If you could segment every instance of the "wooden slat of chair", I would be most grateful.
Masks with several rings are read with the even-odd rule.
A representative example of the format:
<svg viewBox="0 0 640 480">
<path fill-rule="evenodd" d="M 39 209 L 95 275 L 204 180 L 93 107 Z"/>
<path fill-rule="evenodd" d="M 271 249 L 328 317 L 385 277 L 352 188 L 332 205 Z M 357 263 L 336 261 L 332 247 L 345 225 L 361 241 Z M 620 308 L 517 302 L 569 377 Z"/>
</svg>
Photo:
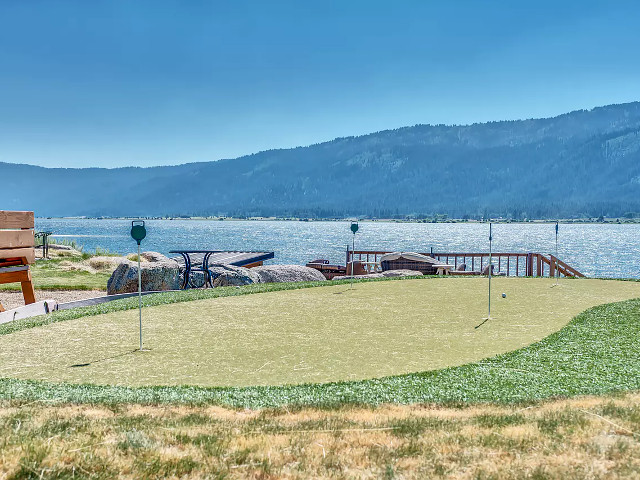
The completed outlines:
<svg viewBox="0 0 640 480">
<path fill-rule="evenodd" d="M 23 211 L 0 211 L 0 284 L 9 283 L 21 283 L 22 291 L 25 304 L 35 303 L 35 294 L 29 264 L 35 263 L 34 213 Z"/>
<path fill-rule="evenodd" d="M 34 231 L 29 229 L 24 230 L 0 230 L 0 248 L 11 248 L 34 247 Z"/>
<path fill-rule="evenodd" d="M 34 212 L 22 211 L 4 211 L 0 210 L 0 229 L 33 229 L 35 225 L 34 218 Z"/>
</svg>

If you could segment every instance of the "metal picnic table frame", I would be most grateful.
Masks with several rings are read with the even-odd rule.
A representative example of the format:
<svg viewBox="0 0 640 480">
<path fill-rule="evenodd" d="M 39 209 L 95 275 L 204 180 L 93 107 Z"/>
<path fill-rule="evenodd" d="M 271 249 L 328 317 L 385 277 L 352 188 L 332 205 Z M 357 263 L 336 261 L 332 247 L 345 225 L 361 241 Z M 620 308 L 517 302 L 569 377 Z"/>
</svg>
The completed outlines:
<svg viewBox="0 0 640 480">
<path fill-rule="evenodd" d="M 201 272 L 204 276 L 204 286 L 208 285 L 213 288 L 213 280 L 211 272 L 209 269 L 209 259 L 215 254 L 254 254 L 254 256 L 245 257 L 242 259 L 229 263 L 230 265 L 239 266 L 251 265 L 257 263 L 261 263 L 265 260 L 274 258 L 274 252 L 252 251 L 237 251 L 215 250 L 171 250 L 169 253 L 181 255 L 185 263 L 182 283 L 181 288 L 185 289 L 189 288 L 192 272 Z M 192 255 L 203 255 L 201 266 L 193 266 L 201 264 L 198 258 L 197 263 L 192 260 Z"/>
<path fill-rule="evenodd" d="M 42 240 L 42 257 L 45 258 L 49 258 L 49 238 L 53 233 L 54 232 L 46 231 L 39 231 L 34 234 L 35 238 L 41 238 Z"/>
</svg>

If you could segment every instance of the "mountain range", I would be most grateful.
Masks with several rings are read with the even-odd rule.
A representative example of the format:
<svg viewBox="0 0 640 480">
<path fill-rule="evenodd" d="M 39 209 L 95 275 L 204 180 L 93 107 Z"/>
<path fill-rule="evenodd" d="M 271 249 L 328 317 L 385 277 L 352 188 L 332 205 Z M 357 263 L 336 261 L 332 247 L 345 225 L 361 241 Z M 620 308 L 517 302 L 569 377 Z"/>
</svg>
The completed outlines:
<svg viewBox="0 0 640 480">
<path fill-rule="evenodd" d="M 335 217 L 356 216 L 378 217 L 448 215 L 454 218 L 500 216 L 517 219 L 528 218 L 619 216 L 640 212 L 640 101 L 572 112 L 551 118 L 493 122 L 464 125 L 418 125 L 353 137 L 346 137 L 305 147 L 270 150 L 234 159 L 145 168 L 47 168 L 16 163 L 0 163 L 0 210 L 34 210 L 38 216 L 261 216 Z"/>
</svg>

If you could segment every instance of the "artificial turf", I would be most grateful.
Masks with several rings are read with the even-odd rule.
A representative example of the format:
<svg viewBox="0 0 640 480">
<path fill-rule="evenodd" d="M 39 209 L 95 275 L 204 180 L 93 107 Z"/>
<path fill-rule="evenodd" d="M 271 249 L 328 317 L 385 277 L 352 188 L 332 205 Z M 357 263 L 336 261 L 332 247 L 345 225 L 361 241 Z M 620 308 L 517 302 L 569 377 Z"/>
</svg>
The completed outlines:
<svg viewBox="0 0 640 480">
<path fill-rule="evenodd" d="M 0 362 L 7 376 L 26 379 L 132 386 L 170 385 L 221 386 L 274 385 L 356 380 L 433 370 L 468 363 L 525 346 L 558 330 L 586 308 L 612 300 L 621 300 L 640 295 L 640 285 L 633 283 L 592 280 L 564 282 L 555 288 L 553 279 L 502 278 L 493 279 L 493 319 L 476 329 L 486 312 L 487 280 L 479 278 L 443 279 L 366 283 L 353 288 L 341 285 L 210 299 L 147 308 L 144 313 L 145 352 L 138 352 L 138 311 L 130 311 L 87 317 L 0 336 Z M 500 298 L 500 292 L 508 292 L 507 298 Z"/>
<path fill-rule="evenodd" d="M 212 403 L 243 407 L 258 407 L 292 405 L 307 405 L 326 406 L 347 403 L 375 404 L 388 402 L 407 403 L 442 402 L 520 402 L 556 396 L 566 396 L 638 389 L 640 385 L 640 363 L 636 360 L 640 351 L 635 341 L 640 329 L 640 301 L 633 300 L 596 307 L 581 314 L 564 328 L 539 342 L 519 350 L 467 365 L 420 373 L 393 376 L 371 380 L 271 387 L 213 388 L 179 386 L 149 387 L 98 386 L 6 379 L 0 380 L 0 396 L 12 399 L 110 403 L 127 402 L 156 403 Z M 601 282 L 596 289 L 611 299 L 622 289 L 638 289 L 638 283 L 611 282 L 613 291 L 603 292 L 606 282 Z M 564 284 L 565 290 L 598 281 L 575 280 Z M 428 282 L 465 282 L 461 279 L 425 281 Z M 0 332 L 8 333 L 11 329 L 4 327 Z M 228 292 L 237 295 L 239 288 Z M 15 325 L 12 330 L 22 327 Z"/>
</svg>

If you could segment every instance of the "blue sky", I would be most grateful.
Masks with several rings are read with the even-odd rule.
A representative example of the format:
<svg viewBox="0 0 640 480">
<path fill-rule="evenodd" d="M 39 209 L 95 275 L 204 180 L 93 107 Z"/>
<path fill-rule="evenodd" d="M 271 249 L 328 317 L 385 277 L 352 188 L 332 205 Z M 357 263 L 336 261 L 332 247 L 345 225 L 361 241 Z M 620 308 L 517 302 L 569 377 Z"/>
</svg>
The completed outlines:
<svg viewBox="0 0 640 480">
<path fill-rule="evenodd" d="M 420 123 L 462 123 L 550 116 L 577 109 L 640 100 L 640 2 L 630 1 L 367 1 L 117 1 L 28 1 L 0 0 L 0 161 L 62 167 L 160 165 L 231 158 L 271 148 L 290 147 Z"/>
</svg>

